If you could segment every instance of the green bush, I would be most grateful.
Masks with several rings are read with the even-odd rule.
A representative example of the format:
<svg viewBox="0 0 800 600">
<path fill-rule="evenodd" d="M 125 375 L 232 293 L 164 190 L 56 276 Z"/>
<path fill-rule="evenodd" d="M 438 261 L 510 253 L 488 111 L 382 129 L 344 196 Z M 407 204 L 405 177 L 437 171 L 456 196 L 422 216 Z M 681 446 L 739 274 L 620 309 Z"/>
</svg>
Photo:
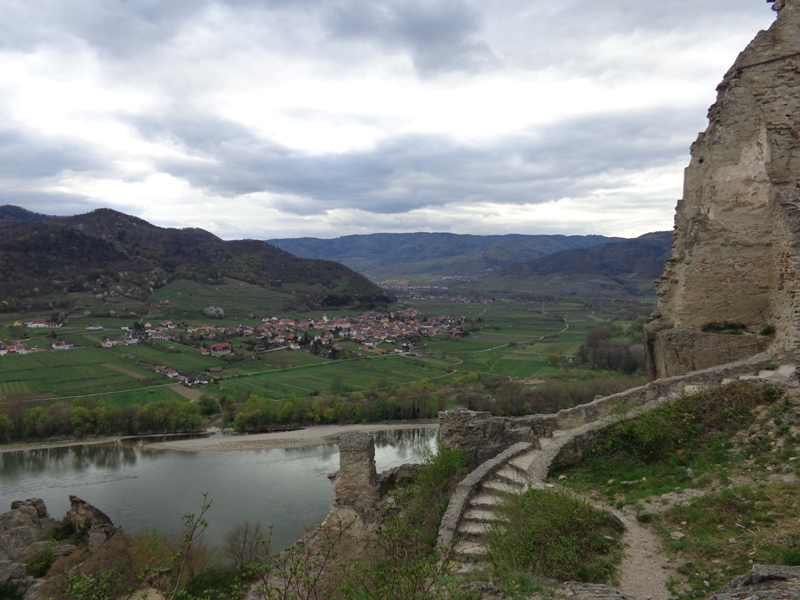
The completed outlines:
<svg viewBox="0 0 800 600">
<path fill-rule="evenodd" d="M 190 597 L 199 600 L 232 600 L 242 596 L 241 583 L 235 573 L 228 571 L 224 571 L 211 567 L 207 567 L 189 579 L 183 591 Z"/>
<path fill-rule="evenodd" d="M 616 583 L 616 568 L 622 558 L 621 531 L 613 526 L 608 514 L 594 508 L 566 491 L 531 489 L 521 495 L 509 495 L 495 512 L 502 520 L 490 528 L 488 535 L 488 556 L 495 582 L 512 591 L 519 588 L 520 583 L 531 576 L 551 578 L 560 581 L 578 581 L 596 583 Z"/>
<path fill-rule="evenodd" d="M 752 409 L 762 403 L 774 401 L 781 393 L 773 388 L 758 390 L 742 384 L 732 384 L 724 387 L 714 388 L 688 396 L 658 409 L 649 411 L 632 420 L 619 423 L 602 436 L 591 452 L 594 458 L 607 458 L 615 461 L 630 460 L 639 465 L 649 465 L 660 462 L 686 464 L 713 441 L 716 436 L 741 429 L 752 420 Z"/>
<path fill-rule="evenodd" d="M 27 563 L 27 570 L 28 574 L 36 578 L 44 577 L 58 558 L 53 551 L 51 547 L 48 546 L 29 559 Z"/>
</svg>

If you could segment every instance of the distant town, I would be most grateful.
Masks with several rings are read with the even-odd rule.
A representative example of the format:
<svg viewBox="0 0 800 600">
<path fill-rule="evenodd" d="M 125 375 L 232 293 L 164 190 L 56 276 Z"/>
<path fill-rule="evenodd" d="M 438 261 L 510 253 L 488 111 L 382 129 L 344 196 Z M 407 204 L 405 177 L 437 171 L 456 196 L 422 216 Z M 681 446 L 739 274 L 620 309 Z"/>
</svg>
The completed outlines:
<svg viewBox="0 0 800 600">
<path fill-rule="evenodd" d="M 321 357 L 336 359 L 357 356 L 412 353 L 424 337 L 445 336 L 460 338 L 469 334 L 465 326 L 471 323 L 470 317 L 441 315 L 421 319 L 419 309 L 408 308 L 404 310 L 386 313 L 368 312 L 353 316 L 338 316 L 330 319 L 325 313 L 320 319 L 299 319 L 288 317 L 266 316 L 257 324 L 244 323 L 233 325 L 189 325 L 166 320 L 156 324 L 138 322 L 112 330 L 94 322 L 83 329 L 90 331 L 102 331 L 106 334 L 100 342 L 100 347 L 130 346 L 153 342 L 170 342 L 196 349 L 200 354 L 218 358 L 252 355 L 275 350 L 306 351 Z M 33 346 L 34 340 L 14 340 L 0 346 L 0 356 L 48 351 L 62 351 L 76 349 L 76 343 L 57 335 L 64 324 L 43 319 L 33 319 L 29 321 L 15 321 L 11 327 L 29 329 L 51 329 L 49 347 Z M 190 385 L 205 384 L 209 382 L 196 376 L 185 376 L 166 365 L 153 366 L 153 371 L 170 379 Z M 223 371 L 222 367 L 210 367 L 207 371 L 212 375 Z"/>
</svg>

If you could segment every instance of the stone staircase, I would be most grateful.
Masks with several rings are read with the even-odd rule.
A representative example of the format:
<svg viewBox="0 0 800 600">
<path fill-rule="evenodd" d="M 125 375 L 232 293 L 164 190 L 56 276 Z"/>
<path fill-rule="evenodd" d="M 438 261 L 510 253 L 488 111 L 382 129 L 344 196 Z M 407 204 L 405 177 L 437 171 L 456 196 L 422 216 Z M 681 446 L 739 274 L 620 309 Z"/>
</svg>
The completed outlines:
<svg viewBox="0 0 800 600">
<path fill-rule="evenodd" d="M 602 410 L 589 412 L 593 404 L 608 402 L 614 397 L 601 398 L 590 404 L 563 411 L 556 416 L 557 426 L 532 442 L 519 442 L 479 466 L 459 484 L 444 515 L 439 532 L 438 546 L 445 551 L 452 550 L 451 558 L 460 564 L 460 572 L 468 572 L 485 557 L 487 550 L 485 544 L 486 535 L 491 526 L 500 522 L 494 510 L 507 494 L 521 494 L 530 488 L 544 489 L 547 476 L 553 468 L 578 462 L 598 432 L 618 421 L 636 417 L 643 411 L 658 407 L 679 397 L 684 393 L 692 393 L 710 385 L 726 384 L 737 380 L 752 383 L 777 385 L 787 390 L 796 389 L 799 396 L 796 365 L 783 365 L 777 369 L 761 370 L 754 376 L 747 362 L 742 361 L 746 367 L 737 373 L 729 366 L 706 370 L 704 380 L 687 382 L 677 390 L 657 381 L 653 383 L 661 393 L 651 399 L 643 395 L 640 403 L 636 403 L 627 414 L 612 415 Z M 698 377 L 695 373 L 685 378 Z M 574 418 L 577 412 L 581 418 Z"/>
<path fill-rule="evenodd" d="M 523 452 L 507 459 L 471 492 L 468 498 L 455 533 L 453 547 L 456 560 L 462 564 L 462 571 L 467 571 L 475 561 L 484 557 L 486 553 L 484 540 L 490 527 L 497 524 L 499 519 L 494 510 L 507 494 L 523 494 L 531 485 L 528 470 L 540 450 L 531 447 Z"/>
</svg>

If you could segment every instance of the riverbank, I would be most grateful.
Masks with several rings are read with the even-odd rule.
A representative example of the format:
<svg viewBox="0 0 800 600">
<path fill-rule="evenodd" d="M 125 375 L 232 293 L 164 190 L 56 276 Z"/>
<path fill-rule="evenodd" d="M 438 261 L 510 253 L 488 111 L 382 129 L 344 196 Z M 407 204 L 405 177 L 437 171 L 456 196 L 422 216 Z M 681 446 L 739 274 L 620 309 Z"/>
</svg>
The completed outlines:
<svg viewBox="0 0 800 600">
<path fill-rule="evenodd" d="M 319 425 L 297 430 L 258 434 L 217 436 L 160 442 L 148 444 L 148 448 L 166 450 L 195 452 L 202 451 L 235 451 L 277 448 L 295 448 L 312 446 L 326 443 L 344 433 L 353 431 L 370 432 L 404 429 L 435 428 L 439 423 L 417 421 L 412 423 L 351 425 Z"/>
<path fill-rule="evenodd" d="M 323 444 L 345 432 L 358 431 L 373 432 L 400 429 L 433 428 L 438 426 L 438 422 L 428 421 L 416 421 L 412 423 L 392 424 L 340 425 L 318 425 L 296 430 L 270 433 L 241 435 L 220 435 L 149 443 L 147 448 L 191 452 L 214 451 L 236 451 L 256 449 L 283 448 L 297 448 Z M 69 439 L 0 445 L 0 453 L 62 447 L 115 443 L 127 436 L 110 436 L 99 438 Z"/>
</svg>

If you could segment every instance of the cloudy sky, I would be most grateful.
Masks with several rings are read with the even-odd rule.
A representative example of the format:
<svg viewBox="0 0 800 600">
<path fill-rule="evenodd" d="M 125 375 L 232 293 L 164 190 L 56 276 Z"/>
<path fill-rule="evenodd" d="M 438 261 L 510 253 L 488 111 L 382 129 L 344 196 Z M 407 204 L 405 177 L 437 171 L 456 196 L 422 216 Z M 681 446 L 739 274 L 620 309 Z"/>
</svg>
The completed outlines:
<svg viewBox="0 0 800 600">
<path fill-rule="evenodd" d="M 41 213 L 65 215 L 107 206 L 166 227 L 200 226 L 224 238 L 331 237 L 356 233 L 424 231 L 463 233 L 593 233 L 631 237 L 650 231 L 670 229 L 691 142 L 707 126 L 706 113 L 724 72 L 759 29 L 767 28 L 776 16 L 764 0 L 199 0 L 0 0 L 0 204 L 15 204 Z"/>
</svg>

